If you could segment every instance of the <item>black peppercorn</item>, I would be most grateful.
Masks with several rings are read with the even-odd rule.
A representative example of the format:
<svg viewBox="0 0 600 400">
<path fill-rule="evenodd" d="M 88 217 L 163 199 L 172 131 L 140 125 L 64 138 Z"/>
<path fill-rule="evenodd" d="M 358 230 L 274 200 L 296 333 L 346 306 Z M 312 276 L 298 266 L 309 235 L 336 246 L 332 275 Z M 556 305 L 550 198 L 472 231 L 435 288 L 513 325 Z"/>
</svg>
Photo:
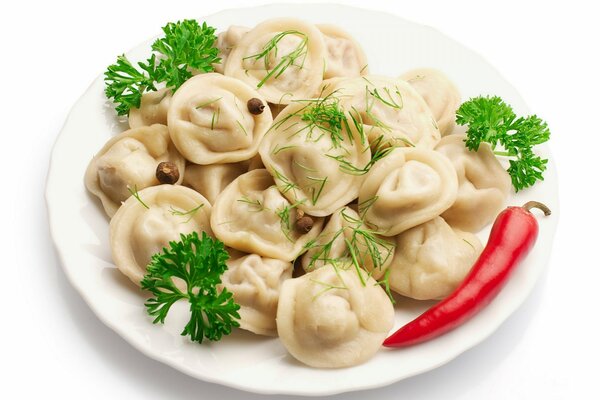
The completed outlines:
<svg viewBox="0 0 600 400">
<path fill-rule="evenodd" d="M 162 184 L 173 184 L 178 181 L 180 176 L 178 168 L 174 163 L 170 162 L 162 162 L 158 164 L 156 171 L 156 177 L 158 181 Z"/>
<path fill-rule="evenodd" d="M 249 112 L 254 115 L 258 115 L 262 113 L 265 107 L 265 106 L 261 100 L 257 98 L 250 98 L 252 99 L 248 100 L 247 105 Z"/>
</svg>

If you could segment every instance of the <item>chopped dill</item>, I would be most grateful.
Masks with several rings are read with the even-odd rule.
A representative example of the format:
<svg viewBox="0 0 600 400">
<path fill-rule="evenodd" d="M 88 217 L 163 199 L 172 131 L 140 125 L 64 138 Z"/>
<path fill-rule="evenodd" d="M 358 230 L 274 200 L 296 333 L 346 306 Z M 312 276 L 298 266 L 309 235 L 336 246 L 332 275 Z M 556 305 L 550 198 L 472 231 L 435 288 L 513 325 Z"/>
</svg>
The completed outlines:
<svg viewBox="0 0 600 400">
<path fill-rule="evenodd" d="M 312 185 L 310 185 L 311 197 L 311 204 L 316 205 L 321 195 L 325 185 L 327 182 L 328 178 L 327 176 L 323 178 L 318 178 L 307 176 L 307 179 L 319 184 L 318 188 L 316 188 Z"/>
<path fill-rule="evenodd" d="M 247 135 L 248 137 L 248 133 L 247 131 L 244 127 L 240 122 L 241 121 L 236 120 L 236 123 L 241 130 L 242 130 L 246 137 Z"/>
<path fill-rule="evenodd" d="M 256 199 L 253 200 L 247 197 L 248 196 L 244 196 L 236 201 L 240 202 L 245 203 L 249 205 L 250 206 L 255 208 L 256 209 L 252 210 L 257 212 L 265 210 L 265 207 L 260 200 Z"/>
<path fill-rule="evenodd" d="M 280 222 L 282 231 L 286 237 L 290 242 L 294 242 L 291 237 L 290 234 L 293 228 L 292 221 L 290 217 L 290 212 L 294 209 L 299 205 L 303 203 L 303 201 L 298 201 L 296 203 L 282 207 L 281 209 L 275 211 L 276 215 L 280 218 Z"/>
<path fill-rule="evenodd" d="M 186 223 L 190 221 L 194 216 L 199 209 L 205 205 L 201 204 L 196 207 L 187 211 L 178 210 L 171 206 L 170 205 L 169 210 L 173 216 L 186 216 L 189 218 L 183 223 Z"/>
<path fill-rule="evenodd" d="M 214 130 L 215 125 L 218 124 L 219 119 L 220 115 L 220 109 L 219 107 L 214 111 L 213 112 L 211 122 L 211 130 Z"/>
<path fill-rule="evenodd" d="M 200 109 L 217 102 L 218 101 L 222 99 L 222 97 L 220 97 L 209 101 L 207 101 L 195 107 L 196 109 Z"/>
<path fill-rule="evenodd" d="M 129 192 L 133 197 L 137 199 L 137 200 L 144 208 L 149 209 L 151 208 L 141 199 L 137 189 L 137 185 L 134 185 L 134 188 L 132 189 L 128 186 L 127 188 Z"/>
<path fill-rule="evenodd" d="M 294 30 L 287 30 L 276 35 L 264 45 L 261 52 L 250 56 L 244 57 L 244 60 L 249 59 L 253 59 L 257 61 L 263 58 L 265 70 L 269 72 L 257 83 L 257 88 L 261 88 L 270 78 L 276 79 L 283 74 L 288 67 L 295 66 L 299 68 L 303 68 L 307 53 L 308 47 L 308 36 L 300 31 Z M 300 37 L 300 42 L 296 48 L 289 53 L 282 56 L 279 62 L 271 70 L 270 61 L 270 55 L 273 54 L 275 59 L 278 55 L 278 43 L 288 35 L 294 35 Z M 299 64 L 295 64 L 297 60 L 301 60 Z"/>
</svg>

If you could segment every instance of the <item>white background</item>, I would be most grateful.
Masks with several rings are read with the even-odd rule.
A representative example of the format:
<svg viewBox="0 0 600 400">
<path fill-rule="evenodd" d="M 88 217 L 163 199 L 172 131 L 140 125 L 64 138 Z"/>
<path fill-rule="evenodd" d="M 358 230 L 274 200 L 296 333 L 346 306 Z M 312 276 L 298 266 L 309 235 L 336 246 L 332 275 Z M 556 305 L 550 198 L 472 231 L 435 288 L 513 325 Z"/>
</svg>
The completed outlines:
<svg viewBox="0 0 600 400">
<path fill-rule="evenodd" d="M 97 319 L 66 280 L 50 240 L 43 195 L 51 147 L 73 103 L 97 75 L 121 53 L 156 34 L 166 22 L 187 18 L 199 18 L 226 8 L 270 3 L 261 1 L 100 1 L 69 3 L 65 1 L 37 2 L 20 1 L 0 10 L 0 91 L 2 168 L 0 278 L 0 363 L 2 370 L 0 398 L 49 397 L 99 399 L 103 398 L 152 399 L 257 399 L 262 397 L 194 380 L 137 352 Z M 598 293 L 600 286 L 598 184 L 600 92 L 600 26 L 589 2 L 571 1 L 554 5 L 549 2 L 501 1 L 392 2 L 347 0 L 340 3 L 383 10 L 434 27 L 483 55 L 518 89 L 533 111 L 548 121 L 552 131 L 551 147 L 559 173 L 561 216 L 550 263 L 527 302 L 488 340 L 437 370 L 376 390 L 333 398 L 424 399 L 577 399 L 600 398 L 597 382 L 600 334 Z"/>
</svg>

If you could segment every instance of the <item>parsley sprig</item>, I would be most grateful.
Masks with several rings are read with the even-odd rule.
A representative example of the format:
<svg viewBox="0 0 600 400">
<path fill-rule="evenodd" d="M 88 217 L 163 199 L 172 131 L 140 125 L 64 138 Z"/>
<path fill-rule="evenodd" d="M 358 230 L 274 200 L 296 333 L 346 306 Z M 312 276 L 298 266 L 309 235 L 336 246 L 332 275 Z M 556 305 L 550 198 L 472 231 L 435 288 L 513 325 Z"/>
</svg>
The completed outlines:
<svg viewBox="0 0 600 400">
<path fill-rule="evenodd" d="M 106 96 L 114 101 L 118 115 L 128 115 L 130 108 L 139 108 L 142 96 L 144 92 L 157 90 L 157 84 L 164 82 L 166 86 L 174 91 L 192 76 L 192 70 L 203 72 L 213 72 L 213 64 L 220 62 L 215 44 L 216 39 L 215 28 L 208 26 L 205 22 L 201 25 L 195 20 L 185 20 L 167 24 L 162 29 L 165 37 L 157 39 L 152 45 L 152 49 L 155 53 L 145 62 L 138 62 L 136 67 L 123 55 L 117 57 L 117 62 L 109 66 L 104 75 Z"/>
<path fill-rule="evenodd" d="M 227 268 L 226 261 L 229 257 L 223 243 L 209 237 L 204 231 L 200 239 L 196 231 L 187 235 L 181 234 L 181 241 L 169 243 L 170 248 L 164 248 L 162 253 L 155 254 L 147 268 L 147 273 L 141 282 L 142 288 L 151 292 L 153 296 L 144 303 L 148 313 L 155 318 L 153 323 L 163 323 L 172 305 L 179 300 L 187 300 L 190 305 L 190 318 L 181 335 L 189 335 L 192 341 L 202 342 L 204 338 L 217 342 L 224 335 L 230 334 L 233 327 L 238 327 L 239 307 L 234 301 L 232 293 L 225 289 L 217 290 L 217 285 L 221 283 L 221 276 Z M 185 283 L 187 289 L 181 290 L 172 279 L 177 277 Z"/>
<path fill-rule="evenodd" d="M 488 142 L 497 155 L 510 157 L 508 172 L 511 177 L 512 183 L 517 192 L 533 185 L 539 180 L 544 180 L 543 176 L 548 160 L 537 156 L 533 151 L 533 147 L 549 140 L 550 132 L 547 123 L 535 115 L 524 117 L 517 117 L 511 106 L 507 104 L 498 96 L 488 97 L 479 96 L 471 99 L 461 105 L 456 114 L 456 122 L 460 125 L 468 125 L 467 136 L 465 143 L 469 150 L 476 151 L 482 142 Z M 495 151 L 498 145 L 502 146 L 503 151 Z"/>
</svg>

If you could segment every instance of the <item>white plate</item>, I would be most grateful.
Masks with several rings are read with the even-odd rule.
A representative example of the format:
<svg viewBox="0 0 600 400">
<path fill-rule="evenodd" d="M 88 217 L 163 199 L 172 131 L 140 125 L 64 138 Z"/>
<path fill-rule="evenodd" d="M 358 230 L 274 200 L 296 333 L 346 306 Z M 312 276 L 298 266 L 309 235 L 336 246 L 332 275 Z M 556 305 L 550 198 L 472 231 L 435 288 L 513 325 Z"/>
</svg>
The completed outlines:
<svg viewBox="0 0 600 400">
<path fill-rule="evenodd" d="M 110 136 L 123 130 L 125 126 L 115 118 L 114 111 L 104 97 L 102 77 L 98 77 L 74 106 L 54 147 L 46 192 L 51 231 L 66 274 L 70 281 L 101 320 L 143 353 L 196 378 L 254 392 L 308 395 L 323 395 L 382 386 L 438 367 L 485 339 L 525 300 L 548 260 L 558 217 L 557 183 L 554 163 L 550 160 L 545 182 L 511 197 L 510 204 L 521 204 L 530 199 L 543 200 L 554 212 L 550 218 L 540 218 L 540 236 L 534 249 L 493 303 L 463 326 L 435 340 L 402 350 L 383 349 L 367 363 L 350 369 L 324 370 L 308 368 L 291 358 L 277 339 L 259 337 L 239 330 L 220 342 L 197 345 L 178 335 L 184 325 L 180 308 L 165 326 L 153 325 L 143 306 L 144 299 L 140 291 L 118 272 L 112 263 L 108 243 L 108 220 L 97 201 L 84 190 L 83 177 L 87 164 Z M 335 23 L 350 32 L 364 46 L 372 73 L 396 76 L 411 68 L 422 66 L 440 68 L 458 85 L 464 99 L 481 94 L 499 94 L 520 113 L 529 113 L 525 103 L 512 86 L 481 57 L 435 30 L 384 13 L 333 5 L 277 5 L 224 11 L 204 19 L 220 30 L 232 24 L 252 26 L 270 17 L 295 16 L 316 23 Z M 431 304 L 405 300 L 396 307 L 396 328 L 418 315 Z M 147 58 L 150 41 L 137 47 L 127 55 L 134 60 Z M 541 154 L 549 158 L 548 147 L 542 146 Z M 487 238 L 486 230 L 481 236 L 484 243 Z"/>
</svg>

